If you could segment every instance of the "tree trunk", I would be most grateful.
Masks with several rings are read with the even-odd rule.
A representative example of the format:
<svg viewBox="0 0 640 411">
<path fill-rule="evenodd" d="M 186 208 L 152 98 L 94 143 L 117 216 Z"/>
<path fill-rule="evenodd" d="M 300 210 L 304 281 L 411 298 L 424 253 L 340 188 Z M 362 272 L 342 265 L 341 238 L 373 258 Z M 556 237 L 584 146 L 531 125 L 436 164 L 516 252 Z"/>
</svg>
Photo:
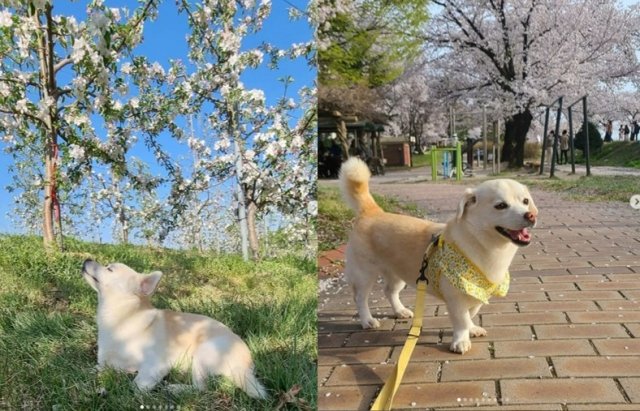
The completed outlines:
<svg viewBox="0 0 640 411">
<path fill-rule="evenodd" d="M 505 139 L 502 151 L 501 160 L 509 162 L 509 168 L 519 168 L 524 166 L 524 152 L 527 133 L 529 130 L 533 117 L 528 108 L 526 110 L 513 116 L 506 121 L 505 128 Z"/>
<path fill-rule="evenodd" d="M 349 147 L 346 124 L 343 119 L 337 119 L 337 135 L 342 151 L 342 156 L 343 162 L 349 158 Z"/>
<path fill-rule="evenodd" d="M 256 224 L 257 207 L 254 202 L 249 202 L 247 206 L 247 222 L 248 228 L 249 244 L 252 255 L 253 260 L 259 260 L 259 243 Z"/>
<path fill-rule="evenodd" d="M 53 248 L 55 245 L 53 209 L 54 183 L 56 177 L 54 169 L 55 160 L 52 138 L 55 139 L 55 136 L 48 135 L 46 139 L 45 156 L 44 200 L 43 215 L 43 241 L 46 248 Z"/>
</svg>

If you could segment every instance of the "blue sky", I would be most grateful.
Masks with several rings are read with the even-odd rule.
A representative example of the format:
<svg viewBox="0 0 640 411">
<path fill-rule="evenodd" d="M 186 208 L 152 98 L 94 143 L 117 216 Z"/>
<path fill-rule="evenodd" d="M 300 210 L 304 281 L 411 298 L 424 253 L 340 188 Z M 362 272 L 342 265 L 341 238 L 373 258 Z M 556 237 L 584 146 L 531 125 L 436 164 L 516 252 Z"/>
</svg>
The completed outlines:
<svg viewBox="0 0 640 411">
<path fill-rule="evenodd" d="M 185 14 L 177 14 L 177 8 L 174 0 L 164 0 L 160 6 L 158 19 L 145 25 L 143 43 L 135 53 L 144 55 L 151 61 L 157 61 L 167 68 L 169 60 L 179 58 L 187 63 L 187 50 L 186 37 L 188 30 Z M 264 40 L 278 47 L 286 48 L 293 43 L 307 42 L 313 34 L 305 18 L 292 22 L 287 15 L 291 4 L 304 11 L 307 1 L 293 0 L 273 0 L 271 14 L 265 23 L 263 29 L 259 34 L 247 39 L 243 46 L 248 47 L 255 46 Z M 278 78 L 292 75 L 294 82 L 290 87 L 289 95 L 295 98 L 295 92 L 303 86 L 313 86 L 316 76 L 315 70 L 310 68 L 304 58 L 293 61 L 283 60 L 276 71 L 262 68 L 245 72 L 242 78 L 246 88 L 256 88 L 264 90 L 268 103 L 272 103 L 282 96 L 283 87 Z M 7 192 L 6 187 L 11 181 L 11 177 L 6 171 L 12 163 L 12 157 L 0 150 L 0 170 L 5 171 L 0 173 L 0 233 L 21 232 L 13 224 L 7 216 L 13 209 L 12 199 L 14 195 Z M 54 14 L 75 15 L 78 20 L 85 20 L 85 1 L 66 1 L 54 0 Z M 184 149 L 166 137 L 161 139 L 167 150 L 185 154 Z M 132 7 L 136 4 L 132 1 L 116 1 L 104 0 L 107 7 Z M 157 166 L 149 160 L 152 172 L 160 172 Z M 110 239 L 110 228 L 107 229 L 103 238 Z"/>
</svg>

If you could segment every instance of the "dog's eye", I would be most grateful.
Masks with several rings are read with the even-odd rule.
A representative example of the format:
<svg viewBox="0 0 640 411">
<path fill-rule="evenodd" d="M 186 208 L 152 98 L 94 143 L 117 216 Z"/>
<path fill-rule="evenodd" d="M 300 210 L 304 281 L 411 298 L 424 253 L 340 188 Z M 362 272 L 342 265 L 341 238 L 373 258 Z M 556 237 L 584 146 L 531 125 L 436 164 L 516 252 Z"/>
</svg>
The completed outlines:
<svg viewBox="0 0 640 411">
<path fill-rule="evenodd" d="M 106 268 L 109 272 L 113 272 L 113 271 L 110 266 L 107 266 Z"/>
<path fill-rule="evenodd" d="M 495 209 L 499 210 L 503 210 L 509 207 L 507 203 L 503 202 L 499 203 L 500 204 L 495 205 Z"/>
<path fill-rule="evenodd" d="M 525 205 L 529 205 L 529 199 L 524 198 L 526 199 L 523 200 L 523 204 Z"/>
</svg>

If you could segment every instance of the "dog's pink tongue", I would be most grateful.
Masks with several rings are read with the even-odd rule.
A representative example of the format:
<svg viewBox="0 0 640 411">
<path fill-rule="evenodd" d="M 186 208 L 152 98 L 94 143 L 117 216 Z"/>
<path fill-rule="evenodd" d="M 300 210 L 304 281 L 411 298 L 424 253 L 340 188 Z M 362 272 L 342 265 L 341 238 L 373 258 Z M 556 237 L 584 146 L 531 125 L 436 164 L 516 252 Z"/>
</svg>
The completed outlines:
<svg viewBox="0 0 640 411">
<path fill-rule="evenodd" d="M 531 240 L 531 236 L 529 232 L 528 228 L 524 228 L 520 230 L 508 230 L 509 233 L 512 239 L 518 241 L 524 242 L 528 242 Z"/>
</svg>

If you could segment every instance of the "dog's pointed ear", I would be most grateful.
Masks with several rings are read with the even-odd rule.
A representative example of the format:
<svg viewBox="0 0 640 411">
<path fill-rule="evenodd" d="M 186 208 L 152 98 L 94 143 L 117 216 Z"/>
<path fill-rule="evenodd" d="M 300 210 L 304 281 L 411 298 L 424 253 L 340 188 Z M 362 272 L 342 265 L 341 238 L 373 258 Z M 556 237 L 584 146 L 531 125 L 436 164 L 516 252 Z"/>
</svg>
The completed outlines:
<svg viewBox="0 0 640 411">
<path fill-rule="evenodd" d="M 462 218 L 468 207 L 473 204 L 477 201 L 475 192 L 472 188 L 467 188 L 458 206 L 457 213 L 456 217 L 458 220 Z"/>
<path fill-rule="evenodd" d="M 142 296 L 150 296 L 154 293 L 161 278 L 163 274 L 159 271 L 155 271 L 143 277 L 139 284 L 139 289 L 138 293 Z"/>
</svg>

